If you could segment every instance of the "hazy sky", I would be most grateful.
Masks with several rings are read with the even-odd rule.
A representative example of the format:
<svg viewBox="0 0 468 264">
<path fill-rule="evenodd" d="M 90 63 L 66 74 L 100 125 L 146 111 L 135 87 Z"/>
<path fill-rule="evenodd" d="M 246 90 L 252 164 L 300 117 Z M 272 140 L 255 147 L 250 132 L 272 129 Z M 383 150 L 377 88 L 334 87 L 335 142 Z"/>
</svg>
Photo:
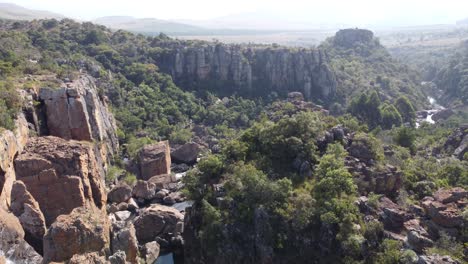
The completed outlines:
<svg viewBox="0 0 468 264">
<path fill-rule="evenodd" d="M 398 25 L 454 23 L 455 21 L 468 16 L 468 0 L 462 0 L 318 0 L 185 0 L 48 0 L 0 0 L 2 2 L 10 2 L 30 8 L 52 11 L 76 18 L 88 20 L 102 16 L 119 15 L 126 15 L 138 17 L 153 17 L 163 19 L 182 19 L 199 20 L 210 19 L 240 13 L 256 13 L 273 18 L 277 18 L 286 21 L 303 21 L 317 23 L 343 23 L 356 25 L 396 23 Z"/>
</svg>

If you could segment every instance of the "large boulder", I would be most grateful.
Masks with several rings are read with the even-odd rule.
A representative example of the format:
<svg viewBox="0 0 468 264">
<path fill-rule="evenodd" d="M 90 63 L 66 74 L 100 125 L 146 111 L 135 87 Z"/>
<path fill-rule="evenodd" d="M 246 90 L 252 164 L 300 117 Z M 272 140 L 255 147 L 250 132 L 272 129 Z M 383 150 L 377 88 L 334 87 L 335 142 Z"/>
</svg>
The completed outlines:
<svg viewBox="0 0 468 264">
<path fill-rule="evenodd" d="M 137 263 L 138 247 L 138 242 L 136 236 L 135 229 L 132 223 L 126 223 L 122 221 L 117 221 L 112 224 L 112 232 L 111 249 L 114 254 L 120 251 L 124 252 L 126 257 L 126 261 L 133 263 Z"/>
<path fill-rule="evenodd" d="M 159 236 L 170 234 L 175 234 L 177 230 L 177 223 L 184 221 L 184 217 L 177 209 L 157 204 L 154 204 L 142 211 L 141 215 L 136 218 L 134 222 L 137 237 L 140 244 L 144 244 L 155 240 Z"/>
<path fill-rule="evenodd" d="M 156 185 L 150 182 L 141 180 L 138 180 L 136 184 L 133 189 L 132 193 L 135 198 L 140 199 L 146 200 L 150 200 L 154 198 L 156 193 Z"/>
<path fill-rule="evenodd" d="M 109 251 L 110 241 L 110 226 L 108 218 L 103 210 L 92 207 L 85 208 L 81 207 L 75 209 L 68 215 L 60 215 L 57 219 L 49 228 L 44 238 L 44 261 L 47 263 L 53 261 L 57 262 L 70 260 L 75 255 L 80 255 L 92 252 L 96 252 L 100 255 L 104 255 Z"/>
<path fill-rule="evenodd" d="M 196 163 L 198 156 L 202 149 L 200 145 L 196 143 L 186 143 L 175 150 L 171 153 L 171 157 L 174 162 L 179 163 L 192 164 Z"/>
<path fill-rule="evenodd" d="M 41 89 L 39 93 L 39 98 L 44 102 L 48 129 L 51 135 L 67 139 L 104 142 L 110 152 L 114 152 L 118 147 L 118 140 L 116 134 L 116 128 L 115 121 L 107 106 L 106 101 L 98 95 L 98 90 L 94 78 L 86 75 L 82 75 L 76 80 L 68 84 L 67 88 L 54 89 L 48 88 Z"/>
<path fill-rule="evenodd" d="M 74 255 L 67 263 L 68 264 L 106 264 L 110 263 L 106 260 L 105 256 L 103 256 L 95 252 L 91 252 L 93 253 L 78 254 Z"/>
<path fill-rule="evenodd" d="M 39 205 L 32 195 L 28 192 L 24 183 L 20 181 L 16 181 L 13 185 L 11 199 L 11 204 L 10 208 L 13 213 L 19 220 L 22 226 L 26 233 L 26 240 L 40 253 L 42 253 L 42 240 L 44 235 L 46 231 L 46 227 L 44 215 L 40 209 Z"/>
<path fill-rule="evenodd" d="M 145 244 L 142 249 L 142 255 L 146 263 L 154 263 L 157 259 L 159 256 L 160 250 L 160 246 L 156 241 L 152 241 Z"/>
<path fill-rule="evenodd" d="M 132 188 L 125 184 L 123 184 L 112 188 L 112 190 L 108 193 L 107 198 L 108 196 L 108 201 L 114 203 L 120 203 L 128 201 L 131 198 L 132 194 Z"/>
<path fill-rule="evenodd" d="M 171 160 L 170 150 L 168 141 L 163 141 L 155 144 L 144 146 L 141 150 L 139 154 L 140 168 L 140 173 L 139 178 L 143 180 L 149 180 L 151 177 L 159 175 L 170 174 Z"/>
<path fill-rule="evenodd" d="M 104 176 L 103 168 L 102 164 L 97 161 L 95 153 L 89 144 L 72 141 L 68 141 L 55 137 L 49 136 L 45 137 L 31 138 L 28 143 L 25 149 L 15 160 L 15 168 L 18 180 L 21 180 L 38 203 L 45 217 L 47 225 L 50 225 L 59 215 L 68 214 L 75 208 L 91 204 L 101 208 L 106 204 L 106 193 L 103 180 Z"/>
<path fill-rule="evenodd" d="M 18 219 L 12 214 L 7 212 L 0 208 L 0 250 L 4 253 L 6 258 L 14 263 L 21 264 L 40 264 L 43 260 L 41 256 L 24 240 L 25 234 Z"/>
</svg>

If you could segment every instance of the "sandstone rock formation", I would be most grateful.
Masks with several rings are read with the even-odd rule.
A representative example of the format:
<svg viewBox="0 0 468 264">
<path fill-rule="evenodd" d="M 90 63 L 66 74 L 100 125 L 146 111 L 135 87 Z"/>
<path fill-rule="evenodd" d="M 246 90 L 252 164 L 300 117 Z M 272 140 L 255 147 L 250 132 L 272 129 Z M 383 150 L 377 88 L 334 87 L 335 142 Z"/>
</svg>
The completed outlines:
<svg viewBox="0 0 468 264">
<path fill-rule="evenodd" d="M 13 215 L 0 208 L 0 250 L 4 253 L 6 258 L 15 263 L 20 264 L 38 264 L 42 263 L 42 258 L 24 239 L 25 234 L 18 219 Z"/>
<path fill-rule="evenodd" d="M 16 179 L 16 176 L 13 164 L 13 160 L 18 153 L 22 151 L 28 139 L 28 126 L 24 115 L 20 114 L 15 123 L 16 128 L 14 132 L 8 130 L 0 131 L 0 207 L 7 209 L 10 203 L 10 196 L 13 183 Z"/>
<path fill-rule="evenodd" d="M 139 178 L 143 180 L 148 180 L 154 176 L 166 174 L 170 174 L 171 160 L 169 144 L 167 141 L 163 141 L 156 144 L 148 145 L 143 147 L 139 154 L 140 168 L 140 173 Z"/>
<path fill-rule="evenodd" d="M 113 188 L 108 194 L 108 201 L 114 203 L 120 203 L 128 201 L 131 198 L 132 194 L 132 188 L 125 184 L 123 184 Z"/>
<path fill-rule="evenodd" d="M 436 192 L 433 197 L 427 197 L 422 200 L 422 205 L 426 212 L 433 222 L 443 227 L 451 228 L 456 227 L 463 225 L 463 220 L 462 213 L 467 203 L 468 193 L 467 191 L 461 188 L 457 187 L 458 188 L 446 189 L 442 189 Z"/>
<path fill-rule="evenodd" d="M 13 185 L 11 199 L 11 204 L 10 209 L 13 213 L 19 220 L 22 226 L 26 233 L 26 239 L 30 245 L 31 245 L 35 248 L 37 252 L 42 253 L 42 240 L 44 235 L 46 231 L 46 227 L 44 215 L 40 209 L 39 205 L 32 195 L 28 192 L 24 183 L 20 181 L 16 181 Z"/>
<path fill-rule="evenodd" d="M 104 211 L 90 206 L 87 208 L 80 207 L 75 209 L 68 215 L 60 215 L 57 219 L 49 228 L 44 238 L 44 262 L 57 261 L 65 261 L 70 259 L 75 255 L 80 255 L 95 252 L 102 256 L 109 249 L 110 243 L 110 226 L 108 218 Z"/>
<path fill-rule="evenodd" d="M 115 133 L 116 127 L 112 114 L 108 111 L 106 102 L 99 97 L 95 81 L 92 77 L 83 74 L 79 79 L 69 84 L 67 88 L 61 88 L 56 90 L 47 88 L 41 89 L 39 97 L 45 103 L 47 124 L 50 135 L 68 139 L 91 141 L 95 140 L 106 144 L 109 151 L 117 150 L 118 145 L 118 141 Z"/>
<path fill-rule="evenodd" d="M 306 99 L 326 98 L 334 94 L 336 89 L 336 79 L 328 64 L 328 56 L 323 50 L 315 49 L 293 49 L 278 47 L 228 45 L 217 43 L 196 43 L 188 46 L 177 42 L 160 44 L 169 51 L 160 56 L 158 65 L 162 71 L 171 74 L 176 83 L 184 87 L 205 87 L 218 89 L 223 88 L 219 92 L 226 94 L 237 92 L 241 94 L 254 95 L 268 94 L 274 92 L 285 95 L 292 91 L 299 91 L 303 93 Z"/>
<path fill-rule="evenodd" d="M 89 144 L 72 141 L 68 141 L 55 137 L 50 136 L 46 137 L 31 138 L 28 143 L 25 149 L 15 160 L 15 168 L 18 180 L 23 181 L 31 195 L 36 199 L 45 217 L 48 226 L 61 214 L 69 214 L 75 208 L 91 204 L 100 208 L 106 204 L 106 195 L 103 180 L 103 171 L 102 166 L 97 161 L 93 148 Z"/>
<path fill-rule="evenodd" d="M 173 234 L 177 233 L 176 230 L 177 223 L 184 221 L 184 216 L 177 210 L 173 208 L 157 204 L 153 204 L 142 212 L 141 215 L 136 218 L 134 222 L 137 237 L 140 244 L 144 244 L 155 240 L 157 236 L 162 236 L 169 233 Z"/>
<path fill-rule="evenodd" d="M 135 229 L 132 223 L 126 223 L 122 221 L 119 221 L 112 224 L 112 230 L 111 249 L 113 253 L 120 251 L 125 252 L 126 257 L 126 261 L 133 263 L 137 263 L 138 247 L 138 242 L 136 236 Z"/>
</svg>

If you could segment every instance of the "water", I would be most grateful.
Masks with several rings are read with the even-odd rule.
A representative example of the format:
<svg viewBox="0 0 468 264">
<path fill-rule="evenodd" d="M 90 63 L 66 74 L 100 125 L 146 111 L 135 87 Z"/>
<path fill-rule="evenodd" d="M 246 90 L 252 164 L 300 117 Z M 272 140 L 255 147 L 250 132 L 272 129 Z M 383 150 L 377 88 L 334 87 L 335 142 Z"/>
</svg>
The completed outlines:
<svg viewBox="0 0 468 264">
<path fill-rule="evenodd" d="M 173 253 L 169 253 L 167 254 L 166 254 L 159 256 L 157 260 L 156 260 L 154 264 L 174 264 L 174 262 Z"/>
<path fill-rule="evenodd" d="M 435 98 L 429 96 L 428 99 L 430 103 L 432 108 L 428 110 L 427 111 L 427 115 L 425 119 L 419 119 L 416 124 L 416 128 L 418 128 L 419 127 L 421 122 L 426 122 L 430 124 L 435 124 L 435 122 L 432 118 L 433 115 L 442 110 L 445 109 L 443 106 L 439 105 L 435 99 Z"/>
<path fill-rule="evenodd" d="M 177 203 L 171 206 L 172 207 L 178 210 L 179 211 L 185 211 L 186 208 L 193 205 L 193 201 L 186 201 L 178 203 Z"/>
</svg>

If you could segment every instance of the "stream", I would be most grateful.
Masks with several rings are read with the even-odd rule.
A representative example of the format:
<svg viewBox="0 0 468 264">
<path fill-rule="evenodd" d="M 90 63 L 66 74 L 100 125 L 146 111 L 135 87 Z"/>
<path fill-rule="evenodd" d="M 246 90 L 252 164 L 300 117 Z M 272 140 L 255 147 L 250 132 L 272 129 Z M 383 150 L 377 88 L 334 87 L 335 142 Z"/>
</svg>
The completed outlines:
<svg viewBox="0 0 468 264">
<path fill-rule="evenodd" d="M 416 128 L 420 127 L 420 126 L 422 122 L 426 122 L 431 124 L 435 124 L 435 121 L 432 119 L 433 115 L 440 111 L 446 109 L 442 105 L 438 104 L 435 98 L 429 96 L 428 99 L 431 105 L 431 109 L 424 110 L 417 113 Z M 421 114 L 424 113 L 426 114 Z"/>
</svg>

